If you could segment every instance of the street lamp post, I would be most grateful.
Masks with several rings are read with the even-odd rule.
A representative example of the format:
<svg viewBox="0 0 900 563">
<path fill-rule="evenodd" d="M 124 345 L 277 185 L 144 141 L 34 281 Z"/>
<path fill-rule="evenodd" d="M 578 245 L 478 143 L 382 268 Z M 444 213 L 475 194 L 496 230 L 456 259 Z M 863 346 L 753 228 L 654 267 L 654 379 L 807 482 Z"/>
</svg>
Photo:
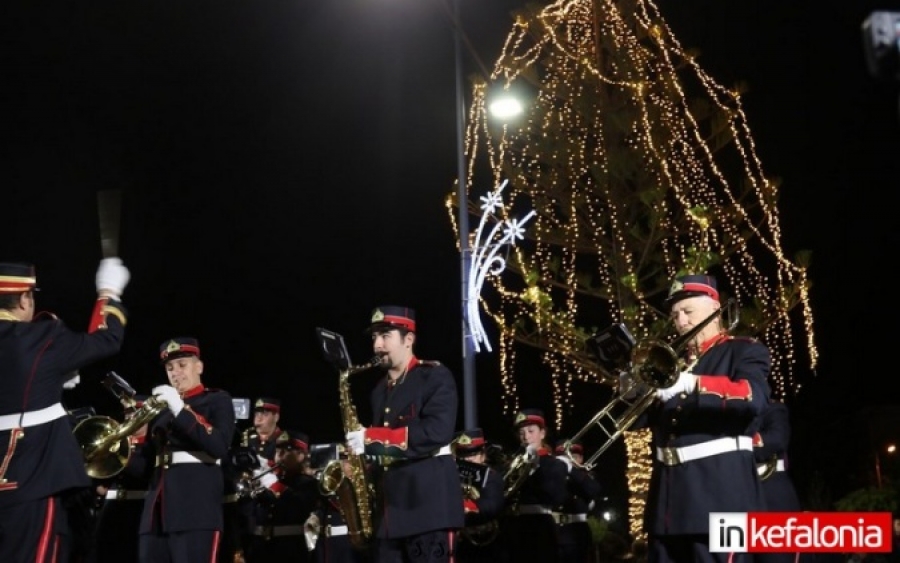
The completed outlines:
<svg viewBox="0 0 900 563">
<path fill-rule="evenodd" d="M 474 337 L 470 329 L 468 314 L 468 304 L 470 299 L 478 299 L 477 295 L 470 295 L 468 280 L 471 268 L 472 252 L 469 233 L 468 198 L 466 186 L 465 137 L 466 119 L 463 71 L 460 8 L 460 0 L 454 0 L 453 13 L 453 22 L 455 54 L 455 70 L 457 138 L 457 186 L 461 281 L 461 310 L 463 369 L 463 406 L 465 429 L 477 427 L 477 409 L 475 373 L 475 356 Z"/>
</svg>

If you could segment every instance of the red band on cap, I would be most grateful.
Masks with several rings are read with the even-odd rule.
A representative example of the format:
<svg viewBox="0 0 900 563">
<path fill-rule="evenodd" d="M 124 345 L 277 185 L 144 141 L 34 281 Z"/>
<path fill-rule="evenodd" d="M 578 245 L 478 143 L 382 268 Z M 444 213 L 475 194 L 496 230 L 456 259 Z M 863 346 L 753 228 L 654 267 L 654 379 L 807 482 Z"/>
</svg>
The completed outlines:
<svg viewBox="0 0 900 563">
<path fill-rule="evenodd" d="M 280 412 L 280 406 L 275 404 L 269 403 L 264 403 L 260 405 L 258 404 L 254 409 L 260 409 L 269 410 L 278 413 Z"/>
<path fill-rule="evenodd" d="M 198 356 L 200 352 L 199 347 L 187 344 L 183 344 L 176 350 L 163 350 L 160 357 L 164 359 L 173 354 L 190 354 Z"/>
<path fill-rule="evenodd" d="M 385 315 L 382 322 L 401 326 L 411 331 L 415 331 L 415 322 L 410 319 L 406 317 L 397 316 Z"/>
<path fill-rule="evenodd" d="M 32 289 L 36 282 L 36 278 L 27 278 L 7 276 L 0 276 L 0 293 L 19 293 L 29 291 Z"/>
<path fill-rule="evenodd" d="M 707 295 L 711 297 L 717 301 L 719 300 L 719 293 L 712 287 L 706 284 L 692 282 L 690 283 L 684 283 L 682 291 L 689 292 L 693 292 L 702 293 Z"/>
</svg>

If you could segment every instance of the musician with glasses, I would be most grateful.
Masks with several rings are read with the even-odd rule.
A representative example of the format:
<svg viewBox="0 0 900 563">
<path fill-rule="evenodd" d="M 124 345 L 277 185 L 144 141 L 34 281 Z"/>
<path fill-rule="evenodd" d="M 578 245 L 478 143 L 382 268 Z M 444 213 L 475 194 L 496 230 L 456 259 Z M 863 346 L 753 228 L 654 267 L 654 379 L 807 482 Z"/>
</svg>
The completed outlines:
<svg viewBox="0 0 900 563">
<path fill-rule="evenodd" d="M 78 382 L 77 369 L 118 353 L 124 339 L 126 315 L 119 299 L 131 275 L 119 258 L 107 258 L 100 262 L 95 279 L 97 295 L 87 332 L 72 330 L 52 314 L 35 314 L 37 283 L 35 269 L 31 264 L 8 262 L 0 263 L 0 561 L 68 561 L 71 538 L 63 498 L 68 492 L 88 490 L 92 483 L 84 467 L 85 460 L 73 432 L 73 425 L 62 402 L 63 391 Z"/>
<path fill-rule="evenodd" d="M 136 450 L 125 469 L 139 475 L 145 470 L 153 471 L 145 501 L 139 532 L 139 562 L 146 563 L 165 561 L 176 563 L 193 563 L 201 561 L 214 561 L 224 528 L 223 507 L 224 476 L 221 461 L 228 453 L 235 429 L 235 414 L 231 396 L 225 391 L 205 387 L 201 380 L 204 368 L 198 341 L 191 337 L 177 337 L 163 342 L 158 353 L 170 384 L 156 387 L 152 392 L 157 399 L 165 401 L 168 408 L 151 421 L 145 443 Z"/>
<path fill-rule="evenodd" d="M 347 449 L 355 455 L 368 454 L 378 461 L 370 476 L 375 485 L 376 499 L 374 560 L 380 563 L 443 563 L 452 561 L 457 532 L 464 524 L 462 488 L 450 445 L 454 437 L 458 402 L 455 380 L 451 372 L 439 362 L 422 360 L 415 355 L 413 347 L 417 339 L 415 312 L 409 307 L 383 306 L 372 311 L 369 328 L 373 350 L 385 373 L 371 393 L 372 423 L 370 427 L 347 432 Z"/>
<path fill-rule="evenodd" d="M 684 367 L 673 386 L 655 390 L 656 400 L 633 428 L 648 426 L 652 429 L 653 464 L 644 526 L 649 536 L 649 562 L 738 562 L 751 560 L 747 553 L 710 553 L 708 541 L 709 512 L 752 512 L 766 509 L 762 489 L 757 475 L 752 442 L 754 419 L 762 413 L 769 400 L 768 376 L 771 360 L 768 348 L 756 339 L 730 335 L 723 320 L 716 278 L 706 275 L 686 275 L 674 279 L 665 303 L 677 333 L 691 337 L 684 347 Z"/>
</svg>

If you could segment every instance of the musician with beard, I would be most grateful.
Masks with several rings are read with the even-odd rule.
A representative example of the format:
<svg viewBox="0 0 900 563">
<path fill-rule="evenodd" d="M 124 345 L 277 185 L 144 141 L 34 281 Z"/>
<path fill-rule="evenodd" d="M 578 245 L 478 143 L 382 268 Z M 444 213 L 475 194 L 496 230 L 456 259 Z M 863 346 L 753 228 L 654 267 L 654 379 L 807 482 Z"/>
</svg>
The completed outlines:
<svg viewBox="0 0 900 563">
<path fill-rule="evenodd" d="M 457 389 L 452 373 L 439 362 L 420 360 L 413 351 L 417 336 L 415 313 L 409 307 L 383 306 L 372 311 L 369 328 L 374 352 L 386 373 L 371 393 L 373 420 L 370 427 L 347 432 L 347 449 L 355 455 L 368 454 L 376 461 L 370 476 L 376 490 L 374 559 L 380 563 L 445 563 L 452 561 L 457 532 L 464 524 L 462 488 L 450 445 L 453 439 L 458 407 Z"/>
</svg>

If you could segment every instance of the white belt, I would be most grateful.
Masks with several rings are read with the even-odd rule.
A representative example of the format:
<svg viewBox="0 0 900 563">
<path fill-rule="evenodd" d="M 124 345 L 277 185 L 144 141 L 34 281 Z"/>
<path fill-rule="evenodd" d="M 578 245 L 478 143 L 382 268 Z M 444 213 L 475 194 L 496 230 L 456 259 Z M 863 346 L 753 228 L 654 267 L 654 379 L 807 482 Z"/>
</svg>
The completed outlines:
<svg viewBox="0 0 900 563">
<path fill-rule="evenodd" d="M 778 459 L 775 468 L 775 472 L 781 472 L 785 471 L 785 463 L 783 459 Z M 768 470 L 768 465 L 764 463 L 757 465 L 757 473 L 761 476 L 765 474 Z"/>
<path fill-rule="evenodd" d="M 20 427 L 28 427 L 40 425 L 63 417 L 68 414 L 66 410 L 60 402 L 39 410 L 4 415 L 0 415 L 0 431 L 9 430 Z"/>
<path fill-rule="evenodd" d="M 540 515 L 544 514 L 551 515 L 553 514 L 552 510 L 546 506 L 533 504 L 519 505 L 516 514 L 521 515 Z"/>
<path fill-rule="evenodd" d="M 561 513 L 553 512 L 554 519 L 558 525 L 565 525 L 580 522 L 587 522 L 587 513 Z"/>
<path fill-rule="evenodd" d="M 253 531 L 254 535 L 269 537 L 296 536 L 303 535 L 304 530 L 302 525 L 283 525 L 281 526 L 256 526 Z"/>
<path fill-rule="evenodd" d="M 329 525 L 324 528 L 324 535 L 327 537 L 344 536 L 348 534 L 348 525 L 332 526 Z"/>
<path fill-rule="evenodd" d="M 148 491 L 138 490 L 132 490 L 110 489 L 106 493 L 105 498 L 108 500 L 135 500 L 144 499 Z"/>
<path fill-rule="evenodd" d="M 656 448 L 656 459 L 665 465 L 670 466 L 678 465 L 691 461 L 734 451 L 752 451 L 752 438 L 748 436 L 739 436 L 711 440 L 689 446 Z"/>
<path fill-rule="evenodd" d="M 450 455 L 452 452 L 451 446 L 449 444 L 440 448 L 434 453 L 431 455 L 435 457 L 446 455 Z"/>
<path fill-rule="evenodd" d="M 156 466 L 164 465 L 165 466 L 189 463 L 199 463 L 220 465 L 221 461 L 214 458 L 205 452 L 199 451 L 172 451 L 157 456 L 157 461 Z"/>
</svg>

